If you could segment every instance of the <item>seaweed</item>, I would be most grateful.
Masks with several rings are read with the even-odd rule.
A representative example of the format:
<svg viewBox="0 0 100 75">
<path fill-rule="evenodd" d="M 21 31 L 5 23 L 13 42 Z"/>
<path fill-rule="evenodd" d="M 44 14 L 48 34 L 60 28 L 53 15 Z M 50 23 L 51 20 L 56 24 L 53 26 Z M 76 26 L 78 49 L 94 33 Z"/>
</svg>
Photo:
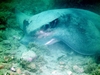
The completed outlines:
<svg viewBox="0 0 100 75">
<path fill-rule="evenodd" d="M 96 62 L 96 60 L 97 59 L 93 58 L 94 59 L 88 62 L 86 67 L 84 68 L 84 72 L 90 75 L 100 75 L 100 64 Z"/>
</svg>

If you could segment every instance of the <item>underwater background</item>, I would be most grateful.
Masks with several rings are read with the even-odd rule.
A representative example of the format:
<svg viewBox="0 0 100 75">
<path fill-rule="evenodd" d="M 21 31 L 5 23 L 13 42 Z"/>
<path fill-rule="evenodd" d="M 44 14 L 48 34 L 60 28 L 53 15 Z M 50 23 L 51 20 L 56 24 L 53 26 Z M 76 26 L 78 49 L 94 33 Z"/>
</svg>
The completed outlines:
<svg viewBox="0 0 100 75">
<path fill-rule="evenodd" d="M 100 55 L 98 54 L 90 56 L 86 55 L 82 55 L 75 52 L 68 47 L 64 44 L 62 42 L 63 46 L 58 43 L 57 43 L 53 46 L 54 45 L 49 46 L 49 50 L 48 47 L 41 45 L 37 45 L 37 44 L 33 42 L 26 46 L 21 43 L 20 44 L 20 40 L 24 35 L 24 31 L 20 28 L 19 24 L 16 20 L 16 16 L 15 11 L 16 9 L 26 14 L 27 15 L 34 15 L 46 10 L 64 8 L 79 8 L 89 10 L 96 13 L 100 15 L 100 1 L 98 0 L 0 0 L 0 75 L 100 75 Z"/>
</svg>

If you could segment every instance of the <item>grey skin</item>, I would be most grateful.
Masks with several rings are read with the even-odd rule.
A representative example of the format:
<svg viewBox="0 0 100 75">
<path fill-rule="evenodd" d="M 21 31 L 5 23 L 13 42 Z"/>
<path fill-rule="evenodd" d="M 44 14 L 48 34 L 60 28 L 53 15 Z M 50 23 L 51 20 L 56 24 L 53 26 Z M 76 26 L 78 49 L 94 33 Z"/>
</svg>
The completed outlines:
<svg viewBox="0 0 100 75">
<path fill-rule="evenodd" d="M 42 45 L 49 45 L 54 43 L 58 41 L 62 41 L 63 42 L 75 51 L 81 54 L 88 55 L 92 55 L 96 53 L 96 52 L 100 52 L 100 15 L 93 13 L 93 12 L 81 9 L 78 9 L 70 8 L 68 9 L 58 9 L 45 11 L 31 17 L 27 17 L 29 18 L 27 20 L 23 19 L 24 23 L 23 24 L 23 28 L 21 28 L 25 31 L 25 35 L 21 41 L 24 44 L 28 44 L 28 43 L 33 41 L 37 42 L 41 42 Z"/>
</svg>

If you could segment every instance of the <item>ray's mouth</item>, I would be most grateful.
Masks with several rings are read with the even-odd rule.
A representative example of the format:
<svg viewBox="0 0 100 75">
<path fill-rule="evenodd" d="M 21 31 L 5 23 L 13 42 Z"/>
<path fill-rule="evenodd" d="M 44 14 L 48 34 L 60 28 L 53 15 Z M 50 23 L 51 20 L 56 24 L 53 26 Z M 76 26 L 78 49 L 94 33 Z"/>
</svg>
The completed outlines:
<svg viewBox="0 0 100 75">
<path fill-rule="evenodd" d="M 51 31 L 47 32 L 49 31 L 45 31 L 41 30 L 39 31 L 37 31 L 36 34 L 37 38 L 45 38 L 53 34 L 53 32 Z"/>
<path fill-rule="evenodd" d="M 57 27 L 58 19 L 56 19 L 51 22 L 40 27 L 36 32 L 37 39 L 38 38 L 45 38 L 52 35 L 54 32 L 54 31 Z"/>
</svg>

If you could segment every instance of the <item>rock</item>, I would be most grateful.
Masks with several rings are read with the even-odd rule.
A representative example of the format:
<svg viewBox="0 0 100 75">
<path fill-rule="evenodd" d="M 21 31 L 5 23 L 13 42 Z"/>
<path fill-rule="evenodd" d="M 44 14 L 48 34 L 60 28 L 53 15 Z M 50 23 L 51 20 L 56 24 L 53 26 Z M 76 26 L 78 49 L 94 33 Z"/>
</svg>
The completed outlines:
<svg viewBox="0 0 100 75">
<path fill-rule="evenodd" d="M 36 68 L 36 65 L 33 63 L 32 63 L 28 65 L 29 68 L 34 69 Z"/>
<path fill-rule="evenodd" d="M 81 68 L 76 65 L 75 66 L 74 64 L 73 69 L 76 73 L 83 73 L 84 72 L 83 68 Z"/>
<path fill-rule="evenodd" d="M 67 73 L 68 75 L 72 75 L 73 74 L 72 71 L 67 71 Z"/>
<path fill-rule="evenodd" d="M 60 65 L 65 65 L 65 62 L 61 62 L 63 61 L 59 62 Z"/>
<path fill-rule="evenodd" d="M 7 44 L 5 45 L 12 43 L 8 40 L 3 40 L 3 44 Z"/>
<path fill-rule="evenodd" d="M 17 74 L 21 74 L 21 69 L 19 68 L 16 70 Z"/>
<path fill-rule="evenodd" d="M 23 72 L 21 75 L 35 75 L 30 72 L 31 71 L 26 70 L 24 71 Z"/>
<path fill-rule="evenodd" d="M 4 67 L 5 66 L 0 64 L 0 69 L 3 69 Z"/>
<path fill-rule="evenodd" d="M 11 67 L 10 69 L 12 72 L 16 72 L 16 71 L 15 67 Z"/>
<path fill-rule="evenodd" d="M 30 51 L 29 49 L 29 51 L 22 53 L 21 59 L 22 59 L 29 62 L 33 61 L 37 56 L 35 52 L 34 51 Z"/>
<path fill-rule="evenodd" d="M 29 69 L 31 70 L 29 71 L 36 72 L 37 70 L 36 64 L 32 63 L 31 63 L 26 67 Z"/>
</svg>

